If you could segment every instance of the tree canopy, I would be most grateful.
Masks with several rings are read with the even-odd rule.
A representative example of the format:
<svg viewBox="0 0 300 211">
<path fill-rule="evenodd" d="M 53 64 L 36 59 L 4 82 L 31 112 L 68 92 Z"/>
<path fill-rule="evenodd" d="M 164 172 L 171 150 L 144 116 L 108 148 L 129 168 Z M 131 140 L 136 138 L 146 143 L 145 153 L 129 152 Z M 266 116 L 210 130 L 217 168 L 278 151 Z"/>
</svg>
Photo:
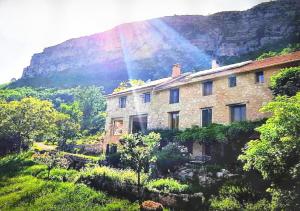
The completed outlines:
<svg viewBox="0 0 300 211">
<path fill-rule="evenodd" d="M 300 91 L 300 66 L 296 67 L 293 67 L 281 69 L 280 72 L 275 75 L 271 77 L 271 84 L 270 88 L 275 96 L 280 95 L 294 96 L 298 92 Z"/>
<path fill-rule="evenodd" d="M 267 122 L 257 129 L 261 134 L 259 140 L 254 140 L 249 142 L 243 152 L 238 158 L 244 162 L 244 169 L 247 170 L 254 169 L 260 172 L 264 179 L 271 181 L 273 185 L 273 198 L 279 194 L 284 193 L 284 195 L 293 190 L 293 199 L 290 205 L 276 204 L 277 208 L 288 208 L 300 206 L 300 205 L 294 203 L 299 203 L 300 199 L 300 156 L 300 91 L 296 96 L 290 97 L 284 96 L 280 96 L 262 108 L 261 111 L 271 113 L 272 115 L 267 121 Z M 288 206 L 286 207 L 277 207 L 279 206 Z M 281 190 L 279 192 L 274 190 Z"/>
<path fill-rule="evenodd" d="M 56 123 L 63 120 L 67 120 L 68 116 L 59 112 L 55 110 L 51 102 L 47 101 L 43 101 L 35 98 L 30 97 L 17 101 L 6 102 L 4 101 L 0 102 L 0 137 L 6 137 L 6 139 L 10 139 L 17 142 L 19 150 L 27 147 L 31 144 L 33 140 L 40 140 L 44 138 L 54 137 L 52 136 L 57 132 L 58 128 Z"/>
</svg>

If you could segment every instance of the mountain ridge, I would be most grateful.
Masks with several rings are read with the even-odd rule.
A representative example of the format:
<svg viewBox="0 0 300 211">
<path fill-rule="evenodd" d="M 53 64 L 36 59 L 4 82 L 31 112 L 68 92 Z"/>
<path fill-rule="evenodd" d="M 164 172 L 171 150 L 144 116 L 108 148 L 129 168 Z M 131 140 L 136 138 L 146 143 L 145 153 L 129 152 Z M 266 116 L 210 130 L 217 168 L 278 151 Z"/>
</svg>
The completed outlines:
<svg viewBox="0 0 300 211">
<path fill-rule="evenodd" d="M 45 48 L 42 52 L 33 55 L 29 66 L 24 69 L 22 78 L 14 83 L 13 86 L 21 86 L 70 87 L 80 85 L 103 85 L 106 92 L 110 92 L 122 81 L 129 79 L 153 80 L 170 75 L 171 66 L 175 63 L 180 63 L 184 71 L 201 70 L 209 68 L 214 57 L 221 64 L 227 64 L 255 58 L 261 51 L 273 50 L 288 43 L 300 42 L 300 3 L 296 0 L 279 0 L 281 1 L 265 2 L 245 11 L 225 11 L 206 16 L 200 15 L 178 15 L 122 24 L 100 33 L 70 39 L 59 44 Z"/>
</svg>

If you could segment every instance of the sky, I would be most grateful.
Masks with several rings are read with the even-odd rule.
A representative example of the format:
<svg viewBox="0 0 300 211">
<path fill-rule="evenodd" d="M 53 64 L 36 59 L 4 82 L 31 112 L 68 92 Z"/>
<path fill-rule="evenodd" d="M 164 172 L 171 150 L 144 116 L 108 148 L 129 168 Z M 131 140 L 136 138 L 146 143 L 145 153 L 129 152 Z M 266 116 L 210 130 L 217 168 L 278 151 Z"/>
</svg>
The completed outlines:
<svg viewBox="0 0 300 211">
<path fill-rule="evenodd" d="M 92 34 L 104 31 L 123 23 L 136 21 L 158 17 L 175 15 L 207 15 L 222 11 L 245 10 L 250 8 L 257 4 L 270 0 L 0 0 L 0 84 L 8 82 L 13 78 L 20 78 L 24 67 L 29 66 L 32 54 L 41 52 L 46 47 L 58 44 L 68 39 Z"/>
</svg>

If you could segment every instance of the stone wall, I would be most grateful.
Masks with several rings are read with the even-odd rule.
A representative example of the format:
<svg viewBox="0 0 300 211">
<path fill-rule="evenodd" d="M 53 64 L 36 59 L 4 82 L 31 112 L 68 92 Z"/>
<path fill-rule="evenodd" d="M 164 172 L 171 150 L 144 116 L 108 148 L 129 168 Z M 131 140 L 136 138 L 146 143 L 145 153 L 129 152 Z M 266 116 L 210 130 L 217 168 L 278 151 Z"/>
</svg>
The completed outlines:
<svg viewBox="0 0 300 211">
<path fill-rule="evenodd" d="M 151 98 L 151 102 L 146 104 L 142 102 L 141 93 L 127 94 L 127 103 L 126 108 L 119 108 L 119 96 L 108 98 L 107 114 L 108 113 L 106 124 L 107 135 L 106 139 L 117 141 L 119 137 L 111 137 L 110 129 L 113 118 L 123 118 L 124 122 L 124 133 L 130 133 L 130 116 L 141 114 L 148 114 L 148 129 L 165 128 L 169 128 L 169 112 L 179 111 L 179 128 L 182 129 L 197 125 L 201 126 L 201 108 L 212 107 L 212 122 L 223 124 L 230 123 L 230 105 L 241 103 L 246 104 L 246 120 L 254 120 L 266 117 L 269 114 L 264 114 L 258 111 L 261 107 L 272 99 L 272 94 L 269 89 L 270 77 L 281 69 L 282 66 L 275 67 L 267 68 L 263 69 L 265 82 L 260 84 L 255 82 L 255 74 L 256 70 L 238 73 L 233 69 L 221 74 L 215 74 L 211 76 L 213 81 L 213 94 L 208 96 L 202 96 L 202 83 L 208 77 L 201 77 L 198 81 L 178 86 L 180 90 L 180 96 L 179 103 L 173 104 L 169 104 L 169 89 L 152 92 Z M 237 87 L 228 87 L 228 76 L 236 74 Z"/>
</svg>

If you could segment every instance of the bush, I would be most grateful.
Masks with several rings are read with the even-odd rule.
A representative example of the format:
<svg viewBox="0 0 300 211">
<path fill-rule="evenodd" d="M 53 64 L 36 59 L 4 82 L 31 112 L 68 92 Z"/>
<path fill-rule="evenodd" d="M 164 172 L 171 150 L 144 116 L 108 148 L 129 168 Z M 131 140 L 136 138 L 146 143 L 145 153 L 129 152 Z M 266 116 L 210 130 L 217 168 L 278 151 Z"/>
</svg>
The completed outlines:
<svg viewBox="0 0 300 211">
<path fill-rule="evenodd" d="M 257 211 L 262 210 L 262 211 L 266 210 L 270 210 L 270 204 L 267 200 L 263 198 L 264 196 L 259 192 L 250 187 L 248 184 L 245 184 L 241 181 L 230 181 L 222 185 L 218 192 L 218 196 L 213 196 L 210 200 L 210 210 L 248 210 Z"/>
<path fill-rule="evenodd" d="M 267 211 L 271 210 L 271 207 L 270 202 L 265 199 L 261 199 L 263 200 L 260 200 L 255 203 L 250 203 L 246 204 L 245 209 L 248 211 Z"/>
<path fill-rule="evenodd" d="M 157 160 L 156 159 L 157 166 L 159 171 L 163 173 L 167 173 L 170 171 L 174 171 L 181 165 L 185 163 L 189 160 L 189 157 L 181 151 L 178 145 L 176 144 L 169 144 L 163 148 L 162 149 L 162 150 L 157 152 L 156 154 Z"/>
<path fill-rule="evenodd" d="M 226 142 L 227 140 L 226 135 L 225 137 L 227 127 L 225 125 L 217 124 L 212 124 L 206 127 L 192 126 L 191 128 L 187 128 L 176 136 L 177 139 L 183 142 L 190 141 L 194 141 L 202 143 L 207 143 L 222 142 Z"/>
<path fill-rule="evenodd" d="M 163 179 L 159 179 L 150 181 L 146 186 L 149 190 L 154 190 L 161 191 L 167 193 L 181 193 L 186 192 L 189 190 L 189 186 L 185 184 L 182 184 L 176 180 L 172 178 L 167 178 Z"/>
<path fill-rule="evenodd" d="M 33 175 L 31 176 L 36 176 L 42 172 L 44 173 L 44 171 L 46 175 L 47 173 L 48 168 L 47 166 L 42 164 L 37 164 L 39 165 L 34 165 L 27 168 L 23 171 L 26 174 Z"/>
<path fill-rule="evenodd" d="M 211 201 L 210 210 L 218 210 L 222 211 L 237 210 L 241 210 L 241 206 L 239 202 L 236 199 L 232 198 L 213 198 Z"/>
<path fill-rule="evenodd" d="M 79 178 L 80 174 L 79 172 L 75 170 L 71 170 L 55 168 L 56 169 L 51 170 L 49 177 L 50 180 L 62 182 L 77 182 L 75 181 Z M 47 171 L 43 171 L 37 175 L 37 177 L 43 179 L 47 179 Z"/>
<path fill-rule="evenodd" d="M 107 155 L 106 157 L 106 161 L 107 161 L 109 165 L 116 168 L 117 166 L 118 168 L 121 161 L 121 154 L 118 152 L 114 153 L 112 153 Z"/>
<path fill-rule="evenodd" d="M 129 169 L 121 170 L 103 166 L 104 167 L 87 168 L 83 170 L 81 176 L 81 180 L 90 180 L 94 179 L 98 177 L 104 177 L 109 180 L 113 182 L 136 184 L 137 184 L 137 175 L 135 171 Z M 147 179 L 149 177 L 145 174 L 141 174 L 141 180 L 143 184 Z"/>
<path fill-rule="evenodd" d="M 300 92 L 300 66 L 296 67 L 293 67 L 281 69 L 280 72 L 275 75 L 274 74 L 271 78 L 271 84 L 270 88 L 275 96 L 280 95 L 294 96 L 299 90 Z"/>
</svg>

